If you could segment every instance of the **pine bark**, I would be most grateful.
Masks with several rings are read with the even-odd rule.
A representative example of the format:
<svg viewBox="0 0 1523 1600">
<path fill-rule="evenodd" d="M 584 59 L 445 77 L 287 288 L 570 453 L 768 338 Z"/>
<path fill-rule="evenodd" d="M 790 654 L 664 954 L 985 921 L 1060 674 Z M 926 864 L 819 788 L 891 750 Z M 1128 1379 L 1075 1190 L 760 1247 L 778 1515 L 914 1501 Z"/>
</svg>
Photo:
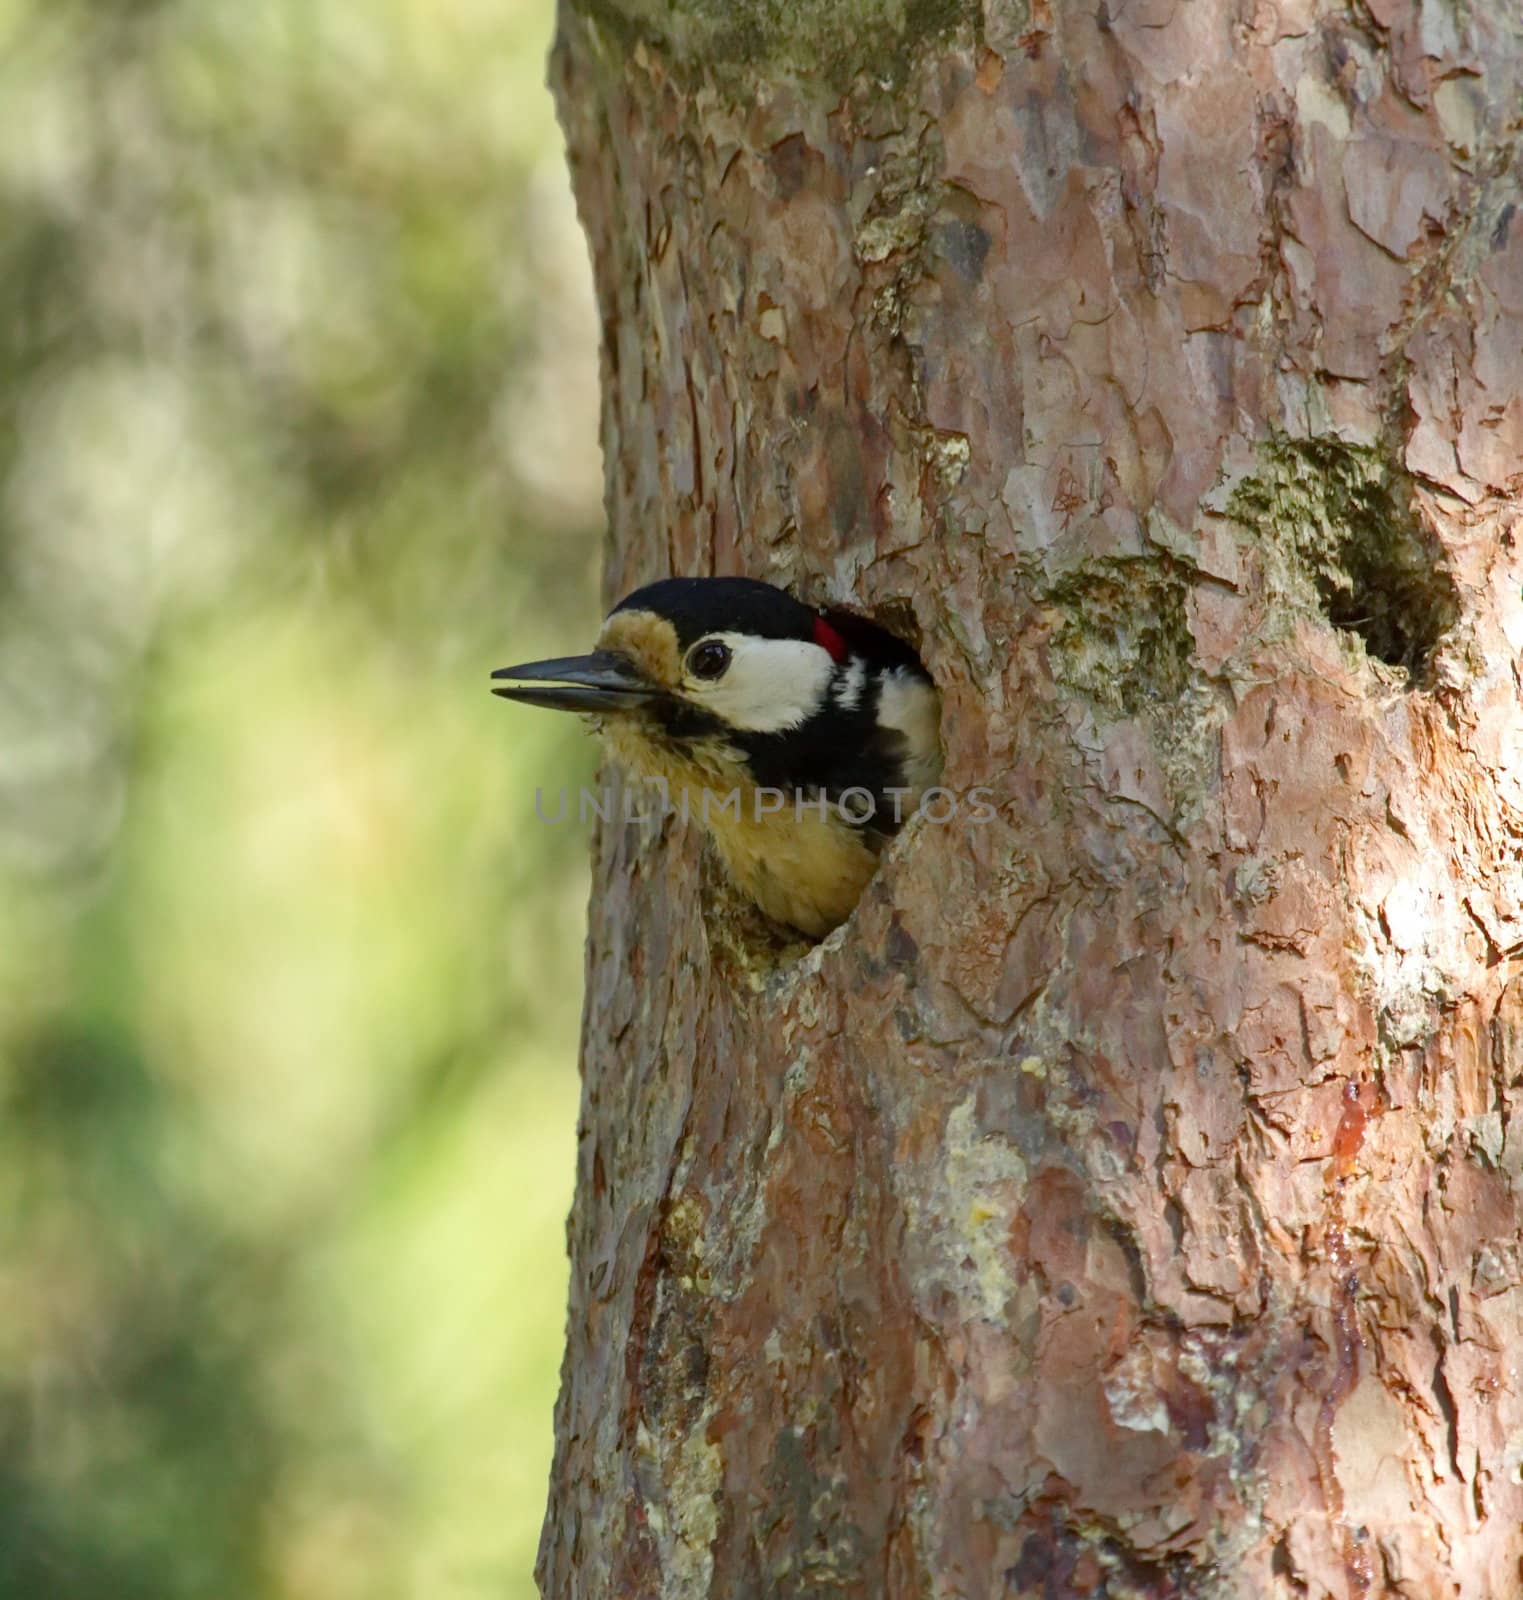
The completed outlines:
<svg viewBox="0 0 1523 1600">
<path fill-rule="evenodd" d="M 659 575 L 747 572 L 874 615 L 917 641 L 942 690 L 948 788 L 992 791 L 994 820 L 913 824 L 844 928 L 816 948 L 785 945 L 734 901 L 683 822 L 601 830 L 591 928 L 567 1355 L 539 1583 L 561 1597 L 1443 1597 L 1502 1600 L 1523 1592 L 1523 717 L 1518 499 L 1523 480 L 1523 217 L 1518 217 L 1523 35 L 1515 0 L 564 0 L 552 66 L 602 313 L 609 598 Z"/>
</svg>

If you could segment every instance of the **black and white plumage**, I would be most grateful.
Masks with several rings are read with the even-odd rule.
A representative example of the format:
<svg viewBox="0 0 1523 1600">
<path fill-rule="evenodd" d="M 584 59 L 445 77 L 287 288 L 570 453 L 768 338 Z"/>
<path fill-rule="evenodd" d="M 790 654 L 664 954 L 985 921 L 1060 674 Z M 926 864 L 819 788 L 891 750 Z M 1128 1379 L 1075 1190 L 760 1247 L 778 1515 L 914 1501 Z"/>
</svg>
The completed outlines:
<svg viewBox="0 0 1523 1600">
<path fill-rule="evenodd" d="M 743 578 L 667 579 L 632 592 L 608 615 L 593 654 L 527 664 L 494 672 L 495 692 L 512 700 L 591 714 L 612 757 L 637 778 L 664 782 L 673 801 L 703 822 L 730 876 L 768 915 L 817 937 L 846 918 L 876 866 L 877 854 L 940 775 L 939 706 L 933 684 L 911 648 L 876 625 L 843 611 L 814 609 L 771 585 Z"/>
</svg>

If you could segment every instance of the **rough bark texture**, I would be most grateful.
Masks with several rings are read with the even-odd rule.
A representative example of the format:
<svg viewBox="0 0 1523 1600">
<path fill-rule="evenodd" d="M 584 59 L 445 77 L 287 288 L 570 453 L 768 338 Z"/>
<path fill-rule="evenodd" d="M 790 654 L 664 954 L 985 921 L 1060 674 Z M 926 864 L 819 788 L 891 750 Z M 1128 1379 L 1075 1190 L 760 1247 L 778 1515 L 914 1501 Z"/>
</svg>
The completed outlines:
<svg viewBox="0 0 1523 1600">
<path fill-rule="evenodd" d="M 691 828 L 604 830 L 593 910 L 567 1363 L 540 1583 L 550 1597 L 949 1596 L 1511 1597 L 1523 1592 L 1523 981 L 1523 627 L 1517 509 L 1523 477 L 1523 217 L 1517 216 L 1523 33 L 1515 0 L 808 0 L 566 0 L 552 69 L 602 300 L 611 595 L 664 573 L 746 572 L 868 610 L 916 638 L 943 691 L 949 786 L 994 790 L 996 822 L 910 828 L 847 925 L 818 948 L 781 947 L 724 891 Z"/>
</svg>

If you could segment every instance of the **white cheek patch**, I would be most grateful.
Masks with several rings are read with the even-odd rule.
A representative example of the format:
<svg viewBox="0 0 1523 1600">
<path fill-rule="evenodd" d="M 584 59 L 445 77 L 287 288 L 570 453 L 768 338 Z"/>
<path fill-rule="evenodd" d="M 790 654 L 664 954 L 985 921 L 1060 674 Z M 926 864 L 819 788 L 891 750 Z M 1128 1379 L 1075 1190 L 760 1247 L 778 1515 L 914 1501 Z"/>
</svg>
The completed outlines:
<svg viewBox="0 0 1523 1600">
<path fill-rule="evenodd" d="M 828 652 L 816 644 L 800 640 L 766 640 L 730 631 L 705 636 L 722 640 L 732 651 L 731 665 L 720 679 L 708 682 L 689 675 L 684 680 L 684 695 L 733 727 L 747 732 L 772 733 L 795 728 L 813 716 L 824 702 L 835 666 Z"/>
</svg>

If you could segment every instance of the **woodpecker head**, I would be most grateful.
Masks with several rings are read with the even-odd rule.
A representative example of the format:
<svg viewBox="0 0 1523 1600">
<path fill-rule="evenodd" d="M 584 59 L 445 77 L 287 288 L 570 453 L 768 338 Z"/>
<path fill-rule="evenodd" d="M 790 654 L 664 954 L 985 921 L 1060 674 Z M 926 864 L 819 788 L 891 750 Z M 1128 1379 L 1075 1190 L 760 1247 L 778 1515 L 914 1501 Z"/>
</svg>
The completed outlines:
<svg viewBox="0 0 1523 1600">
<path fill-rule="evenodd" d="M 738 578 L 662 580 L 629 594 L 607 617 L 593 654 L 524 664 L 493 673 L 495 693 L 521 702 L 591 715 L 613 758 L 638 778 L 663 782 L 671 800 L 705 823 L 732 875 L 770 915 L 815 934 L 843 920 L 874 867 L 876 850 L 912 810 L 940 772 L 937 696 L 911 648 L 871 623 L 839 611 L 817 611 L 767 583 Z"/>
</svg>

